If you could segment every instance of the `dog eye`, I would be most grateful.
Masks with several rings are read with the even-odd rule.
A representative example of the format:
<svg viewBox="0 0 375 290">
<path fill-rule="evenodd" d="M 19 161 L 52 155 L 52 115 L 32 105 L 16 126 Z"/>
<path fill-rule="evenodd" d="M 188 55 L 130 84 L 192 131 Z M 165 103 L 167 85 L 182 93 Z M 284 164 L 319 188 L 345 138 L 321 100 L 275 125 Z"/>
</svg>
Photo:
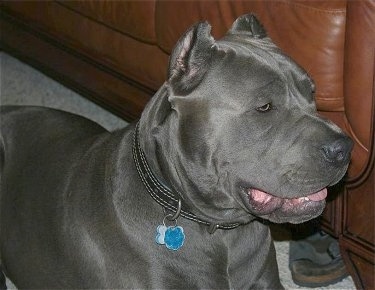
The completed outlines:
<svg viewBox="0 0 375 290">
<path fill-rule="evenodd" d="M 257 111 L 260 112 L 267 112 L 271 110 L 272 108 L 272 103 L 270 103 L 272 102 L 268 103 L 262 106 L 256 108 Z"/>
</svg>

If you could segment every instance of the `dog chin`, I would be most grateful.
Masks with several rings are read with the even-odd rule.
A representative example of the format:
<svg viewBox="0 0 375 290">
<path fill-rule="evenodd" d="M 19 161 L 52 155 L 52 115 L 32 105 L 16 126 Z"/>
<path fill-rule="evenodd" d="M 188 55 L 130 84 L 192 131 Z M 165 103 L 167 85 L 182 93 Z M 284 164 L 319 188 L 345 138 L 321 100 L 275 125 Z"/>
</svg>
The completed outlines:
<svg viewBox="0 0 375 290">
<path fill-rule="evenodd" d="M 321 202 L 319 206 L 315 206 L 307 211 L 308 212 L 304 211 L 303 213 L 297 214 L 293 214 L 282 212 L 276 210 L 276 211 L 268 215 L 263 216 L 259 216 L 259 218 L 269 220 L 270 222 L 277 223 L 286 223 L 297 224 L 302 223 L 317 217 L 322 214 L 323 211 L 325 207 L 325 201 Z"/>
<path fill-rule="evenodd" d="M 282 198 L 274 196 L 258 189 L 251 188 L 246 190 L 246 193 L 248 201 L 248 207 L 251 212 L 258 217 L 272 221 L 272 222 L 281 223 L 287 222 L 292 223 L 300 223 L 313 218 L 321 214 L 325 206 L 325 199 L 327 196 L 327 189 L 324 188 L 314 193 L 308 194 L 302 197 L 294 198 Z"/>
</svg>

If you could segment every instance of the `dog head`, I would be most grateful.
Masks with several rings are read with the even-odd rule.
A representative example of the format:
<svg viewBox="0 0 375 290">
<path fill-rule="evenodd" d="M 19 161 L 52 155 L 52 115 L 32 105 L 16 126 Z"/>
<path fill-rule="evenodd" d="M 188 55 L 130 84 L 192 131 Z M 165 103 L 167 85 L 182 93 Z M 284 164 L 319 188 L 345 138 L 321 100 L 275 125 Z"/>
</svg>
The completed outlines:
<svg viewBox="0 0 375 290">
<path fill-rule="evenodd" d="M 171 56 L 167 81 L 146 108 L 141 120 L 146 155 L 152 156 L 151 167 L 173 188 L 182 193 L 182 199 L 195 214 L 216 223 L 249 221 L 256 216 L 276 222 L 299 223 L 320 215 L 324 208 L 327 191 L 326 187 L 337 183 L 346 172 L 350 158 L 352 142 L 336 125 L 318 115 L 314 100 L 314 83 L 304 70 L 288 57 L 272 42 L 259 22 L 253 15 L 244 15 L 236 20 L 232 27 L 222 39 L 215 41 L 210 34 L 210 24 L 203 22 L 191 27 L 178 42 Z"/>
</svg>

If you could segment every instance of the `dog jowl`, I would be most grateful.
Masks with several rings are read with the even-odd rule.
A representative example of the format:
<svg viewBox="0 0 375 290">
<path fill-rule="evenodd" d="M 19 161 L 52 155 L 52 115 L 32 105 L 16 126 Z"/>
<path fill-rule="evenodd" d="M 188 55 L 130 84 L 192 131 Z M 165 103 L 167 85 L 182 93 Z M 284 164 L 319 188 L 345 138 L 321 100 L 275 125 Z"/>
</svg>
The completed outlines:
<svg viewBox="0 0 375 290">
<path fill-rule="evenodd" d="M 0 231 L 1 268 L 18 288 L 191 288 L 273 289 L 282 288 L 279 280 L 274 248 L 268 227 L 257 220 L 298 223 L 318 216 L 323 210 L 328 186 L 335 184 L 343 177 L 348 167 L 352 142 L 337 126 L 317 114 L 314 98 L 314 84 L 305 71 L 276 47 L 253 15 L 246 15 L 237 19 L 224 37 L 216 42 L 210 34 L 210 25 L 205 22 L 196 24 L 181 37 L 171 55 L 167 80 L 147 105 L 138 123 L 111 133 L 91 121 L 78 116 L 44 108 L 26 107 L 2 107 L 0 149 L 1 190 Z M 173 227 L 163 224 L 171 216 Z"/>
</svg>

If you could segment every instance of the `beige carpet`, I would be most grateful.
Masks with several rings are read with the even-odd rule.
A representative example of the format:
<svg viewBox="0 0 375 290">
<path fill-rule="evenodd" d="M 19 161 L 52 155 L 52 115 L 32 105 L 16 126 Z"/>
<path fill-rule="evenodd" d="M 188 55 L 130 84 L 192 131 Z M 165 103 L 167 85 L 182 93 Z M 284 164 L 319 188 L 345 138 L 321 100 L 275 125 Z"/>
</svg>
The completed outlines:
<svg viewBox="0 0 375 290">
<path fill-rule="evenodd" d="M 1 92 L 0 99 L 0 104 L 33 105 L 37 105 L 61 109 L 74 113 L 82 115 L 97 122 L 109 130 L 119 128 L 127 125 L 127 123 L 56 82 L 39 72 L 4 53 L 0 53 L 0 69 L 1 77 L 0 88 Z M 288 268 L 288 259 L 289 251 L 288 234 L 283 227 L 277 226 L 275 233 L 277 257 L 281 279 L 282 283 L 286 289 L 312 289 L 297 286 L 292 281 L 290 272 Z M 342 281 L 333 285 L 327 287 L 315 288 L 316 289 L 355 289 L 352 279 L 349 276 Z"/>
</svg>

